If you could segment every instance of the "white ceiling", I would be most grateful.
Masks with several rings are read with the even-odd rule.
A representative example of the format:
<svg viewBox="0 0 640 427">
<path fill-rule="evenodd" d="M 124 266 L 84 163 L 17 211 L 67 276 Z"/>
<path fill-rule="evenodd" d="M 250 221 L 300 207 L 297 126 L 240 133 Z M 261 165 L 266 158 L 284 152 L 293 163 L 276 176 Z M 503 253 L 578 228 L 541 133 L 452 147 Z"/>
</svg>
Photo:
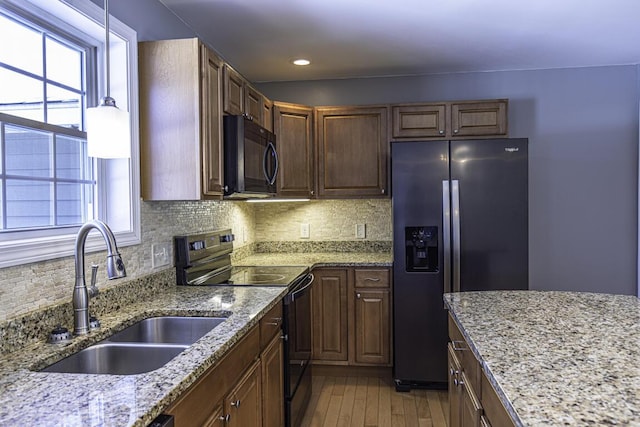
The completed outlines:
<svg viewBox="0 0 640 427">
<path fill-rule="evenodd" d="M 632 64 L 640 63 L 640 0 L 160 0 L 247 78 L 255 82 L 459 72 L 553 68 Z M 289 60 L 302 55 L 313 62 L 309 67 L 294 67 Z"/>
</svg>

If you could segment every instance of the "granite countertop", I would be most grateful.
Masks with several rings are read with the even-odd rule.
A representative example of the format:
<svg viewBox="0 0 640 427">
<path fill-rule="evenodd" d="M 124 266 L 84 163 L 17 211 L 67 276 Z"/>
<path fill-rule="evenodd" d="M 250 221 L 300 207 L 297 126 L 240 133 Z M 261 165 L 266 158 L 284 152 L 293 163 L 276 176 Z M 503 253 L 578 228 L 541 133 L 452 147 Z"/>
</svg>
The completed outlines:
<svg viewBox="0 0 640 427">
<path fill-rule="evenodd" d="M 391 267 L 393 263 L 393 258 L 391 252 L 331 252 L 303 253 L 291 252 L 289 253 L 257 253 L 246 257 L 234 262 L 234 265 L 243 266 L 255 265 L 259 266 L 278 265 L 305 265 L 311 268 L 318 267 L 348 267 L 352 266 L 375 267 Z"/>
<path fill-rule="evenodd" d="M 445 294 L 445 302 L 506 408 L 518 426 L 583 425 L 613 425 L 640 426 L 640 300 L 634 296 L 612 295 L 587 293 L 530 291 L 491 291 Z"/>
<path fill-rule="evenodd" d="M 153 299 L 131 305 L 110 316 L 101 316 L 102 329 L 86 336 L 74 338 L 69 345 L 38 343 L 0 357 L 0 425 L 23 426 L 145 426 L 164 410 L 201 375 L 214 364 L 273 306 L 285 295 L 286 287 L 239 287 L 221 286 L 217 287 L 173 287 Z M 163 367 L 154 371 L 137 375 L 96 375 L 35 372 L 30 370 L 41 368 L 141 319 L 158 315 L 182 315 L 229 316 L 226 320 Z"/>
<path fill-rule="evenodd" d="M 41 340 L 0 356 L 0 425 L 33 426 L 146 426 L 215 363 L 256 324 L 260 318 L 285 295 L 286 287 L 239 287 L 227 286 L 205 287 L 182 287 L 170 286 L 158 291 L 153 298 L 130 304 L 114 302 L 116 309 L 100 317 L 102 328 L 85 336 L 74 338 L 69 344 L 47 344 Z M 49 373 L 36 371 L 103 339 L 141 319 L 161 315 L 204 316 L 227 317 L 227 319 L 163 367 L 153 371 L 137 375 L 100 375 Z M 387 252 L 329 252 L 325 253 L 259 253 L 243 258 L 233 265 L 302 265 L 310 267 L 346 267 L 350 266 L 387 267 L 392 266 L 392 255 Z"/>
</svg>

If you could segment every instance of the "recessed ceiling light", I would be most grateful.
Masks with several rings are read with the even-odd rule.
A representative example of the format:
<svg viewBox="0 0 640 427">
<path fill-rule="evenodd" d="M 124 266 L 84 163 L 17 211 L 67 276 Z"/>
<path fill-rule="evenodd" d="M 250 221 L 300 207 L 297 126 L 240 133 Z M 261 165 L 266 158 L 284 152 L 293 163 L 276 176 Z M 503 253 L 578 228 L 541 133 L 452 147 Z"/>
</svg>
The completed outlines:
<svg viewBox="0 0 640 427">
<path fill-rule="evenodd" d="M 294 65 L 303 66 L 309 65 L 310 63 L 310 61 L 306 59 L 300 58 L 292 61 Z"/>
</svg>

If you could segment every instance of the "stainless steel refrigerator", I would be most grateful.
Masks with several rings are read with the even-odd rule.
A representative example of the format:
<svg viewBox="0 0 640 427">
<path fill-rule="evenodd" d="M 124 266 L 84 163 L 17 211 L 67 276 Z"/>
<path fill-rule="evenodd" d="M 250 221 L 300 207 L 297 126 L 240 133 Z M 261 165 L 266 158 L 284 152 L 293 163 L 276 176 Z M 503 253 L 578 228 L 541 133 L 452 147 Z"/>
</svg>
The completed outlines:
<svg viewBox="0 0 640 427">
<path fill-rule="evenodd" d="M 394 344 L 394 376 L 397 390 L 407 390 L 415 386 L 439 387 L 447 383 L 447 314 L 443 306 L 443 292 L 515 289 L 528 289 L 528 139 L 490 139 L 482 140 L 406 142 L 393 142 L 391 151 L 392 165 L 392 182 L 394 274 L 393 312 Z"/>
</svg>

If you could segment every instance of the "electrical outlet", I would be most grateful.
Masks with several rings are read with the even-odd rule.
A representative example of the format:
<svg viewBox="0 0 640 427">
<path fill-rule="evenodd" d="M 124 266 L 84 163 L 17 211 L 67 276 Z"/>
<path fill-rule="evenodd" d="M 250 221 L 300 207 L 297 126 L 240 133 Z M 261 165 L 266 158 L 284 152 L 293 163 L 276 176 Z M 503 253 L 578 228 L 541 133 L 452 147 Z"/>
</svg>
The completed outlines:
<svg viewBox="0 0 640 427">
<path fill-rule="evenodd" d="M 170 243 L 162 243 L 160 244 L 152 244 L 151 248 L 152 254 L 152 268 L 156 268 L 168 265 L 170 264 Z"/>
<path fill-rule="evenodd" d="M 359 239 L 365 239 L 366 237 L 366 224 L 356 224 L 355 237 Z"/>
<path fill-rule="evenodd" d="M 306 239 L 310 238 L 310 225 L 307 223 L 301 223 L 300 226 L 300 238 L 304 238 Z"/>
<path fill-rule="evenodd" d="M 246 227 L 243 227 L 242 230 L 242 239 L 243 243 L 246 243 L 248 239 L 248 235 Z"/>
</svg>

